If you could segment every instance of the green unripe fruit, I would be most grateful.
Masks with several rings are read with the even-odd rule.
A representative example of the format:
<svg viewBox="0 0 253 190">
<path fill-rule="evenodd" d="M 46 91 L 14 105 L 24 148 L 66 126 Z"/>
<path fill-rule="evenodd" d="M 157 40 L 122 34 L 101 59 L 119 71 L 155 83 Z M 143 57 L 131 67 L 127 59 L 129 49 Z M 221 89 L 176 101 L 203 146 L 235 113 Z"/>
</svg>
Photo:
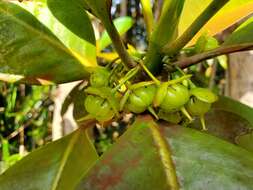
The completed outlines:
<svg viewBox="0 0 253 190">
<path fill-rule="evenodd" d="M 99 121 L 102 122 L 110 120 L 114 117 L 114 112 L 112 108 L 106 99 L 102 98 L 98 96 L 90 95 L 88 95 L 85 100 L 85 108 L 89 114 Z"/>
<path fill-rule="evenodd" d="M 135 113 L 141 113 L 145 111 L 152 103 L 155 95 L 156 93 L 156 86 L 154 85 L 150 85 L 148 86 L 144 86 L 139 88 L 132 91 L 128 99 L 127 105 L 127 109 L 132 112 Z"/>
<path fill-rule="evenodd" d="M 190 95 L 190 94 L 187 88 L 184 86 L 180 84 L 175 84 L 168 87 L 166 95 L 163 100 L 161 104 L 160 103 L 160 108 L 166 112 L 172 112 L 176 111 L 182 107 L 185 104 L 189 101 Z"/>
<path fill-rule="evenodd" d="M 216 101 L 217 101 L 218 98 L 216 94 L 213 93 L 213 92 L 206 88 L 202 88 L 199 87 L 191 89 L 190 93 L 199 100 L 200 100 L 207 103 L 212 103 Z"/>
<path fill-rule="evenodd" d="M 186 104 L 186 108 L 189 113 L 193 116 L 202 116 L 210 110 L 211 106 L 211 104 L 206 102 L 204 102 L 194 97 L 192 98 L 191 98 L 189 102 Z"/>
<path fill-rule="evenodd" d="M 101 68 L 97 68 L 97 70 L 92 73 L 90 77 L 90 82 L 91 86 L 95 87 L 99 87 L 108 86 L 109 83 L 110 73 L 106 68 L 100 67 Z"/>
</svg>

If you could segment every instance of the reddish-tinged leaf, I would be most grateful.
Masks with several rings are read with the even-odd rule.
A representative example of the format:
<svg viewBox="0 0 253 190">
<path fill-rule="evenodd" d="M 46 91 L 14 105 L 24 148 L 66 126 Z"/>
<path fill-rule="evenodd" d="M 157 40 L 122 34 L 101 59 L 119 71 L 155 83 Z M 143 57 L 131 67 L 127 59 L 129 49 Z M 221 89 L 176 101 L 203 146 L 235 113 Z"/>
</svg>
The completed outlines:
<svg viewBox="0 0 253 190">
<path fill-rule="evenodd" d="M 111 149 L 103 155 L 92 170 L 82 180 L 76 189 L 81 190 L 86 190 L 90 189 L 95 190 L 138 190 L 157 189 L 161 190 L 176 189 L 180 188 L 177 186 L 173 186 L 171 182 L 178 182 L 181 189 L 195 189 L 193 190 L 203 189 L 207 190 L 220 189 L 229 190 L 246 189 L 251 190 L 253 183 L 252 179 L 253 175 L 253 154 L 239 147 L 207 134 L 202 133 L 193 129 L 179 126 L 173 126 L 166 123 L 155 124 L 150 118 L 139 118 L 117 142 Z M 157 141 L 158 132 L 161 138 Z M 160 141 L 165 146 L 160 146 Z M 173 158 L 173 164 L 169 161 Z M 177 176 L 173 177 L 175 173 L 175 169 Z"/>
</svg>

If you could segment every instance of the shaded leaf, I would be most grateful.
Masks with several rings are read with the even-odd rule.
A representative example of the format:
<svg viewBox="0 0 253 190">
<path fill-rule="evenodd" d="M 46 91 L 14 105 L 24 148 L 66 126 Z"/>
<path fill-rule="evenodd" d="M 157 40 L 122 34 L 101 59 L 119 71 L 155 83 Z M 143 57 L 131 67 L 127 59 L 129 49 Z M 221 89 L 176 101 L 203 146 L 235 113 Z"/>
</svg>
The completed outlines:
<svg viewBox="0 0 253 190">
<path fill-rule="evenodd" d="M 84 0 L 85 5 L 86 9 L 90 9 L 93 14 L 103 21 L 103 24 L 107 25 L 107 22 L 110 22 L 111 19 L 110 18 L 111 1 L 112 0 Z"/>
<path fill-rule="evenodd" d="M 252 152 L 253 152 L 253 132 L 251 132 L 251 133 L 238 136 L 236 139 L 236 143 L 240 146 Z"/>
<path fill-rule="evenodd" d="M 84 82 L 82 82 L 80 83 L 74 87 L 65 99 L 63 104 L 62 106 L 61 115 L 64 115 L 66 112 L 68 108 L 72 103 L 73 105 L 73 115 L 75 119 L 76 120 L 77 120 L 87 115 L 87 112 L 84 105 L 84 101 L 86 97 L 86 95 L 84 92 L 84 87 L 86 86 Z"/>
<path fill-rule="evenodd" d="M 0 8 L 0 63 L 1 67 L 0 72 L 0 76 L 1 80 L 6 80 L 12 82 L 23 80 L 24 82 L 31 83 L 44 83 L 46 84 L 51 82 L 60 83 L 72 81 L 87 78 L 89 74 L 84 64 L 78 61 L 68 49 L 44 26 L 32 15 L 20 7 L 11 3 L 4 1 L 0 1 Z"/>
<path fill-rule="evenodd" d="M 0 190 L 8 190 L 12 189 L 19 190 L 35 190 L 43 190 L 47 189 L 56 190 L 56 189 L 63 190 L 68 190 L 73 189 L 78 182 L 81 176 L 87 172 L 97 159 L 98 157 L 95 150 L 90 142 L 86 133 L 83 129 L 78 129 L 78 130 L 67 136 L 61 139 L 51 143 L 41 148 L 34 151 L 10 168 L 4 173 L 0 177 Z"/>
<path fill-rule="evenodd" d="M 179 189 L 170 187 L 170 177 L 167 175 L 174 172 L 173 168 L 163 162 L 165 157 L 169 157 L 173 159 L 176 170 L 177 178 L 180 185 L 180 189 L 204 189 L 208 190 L 219 189 L 235 190 L 240 189 L 251 189 L 253 183 L 252 179 L 253 175 L 253 154 L 232 144 L 228 143 L 217 138 L 192 129 L 178 126 L 174 126 L 164 123 L 159 123 L 160 128 L 149 118 L 141 118 L 136 121 L 118 141 L 109 151 L 104 154 L 87 176 L 83 178 L 77 189 L 79 190 L 88 189 L 113 189 L 128 190 L 126 189 L 136 190 L 157 189 L 161 190 L 174 189 Z M 164 135 L 166 144 L 172 152 L 172 156 L 165 152 L 156 139 L 157 134 L 154 133 L 154 130 L 160 131 L 161 134 Z"/>
<path fill-rule="evenodd" d="M 114 20 L 113 22 L 116 28 L 120 35 L 122 35 L 126 33 L 133 25 L 133 19 L 131 17 L 125 16 L 127 17 L 120 17 Z M 98 42 L 98 46 L 99 50 L 103 50 L 106 47 L 112 43 L 112 42 L 107 32 L 105 31 L 104 31 L 101 37 Z"/>
<path fill-rule="evenodd" d="M 207 133 L 211 134 L 235 144 L 237 144 L 236 140 L 238 136 L 246 134 L 253 130 L 253 121 L 252 117 L 253 113 L 253 109 L 239 102 L 227 97 L 220 96 L 217 102 L 214 103 L 210 112 L 205 115 L 206 125 L 208 129 Z M 197 119 L 189 126 L 201 129 L 201 122 Z"/>
<path fill-rule="evenodd" d="M 241 19 L 249 15 L 253 12 L 253 1 L 251 0 L 230 0 L 208 23 L 202 28 L 192 41 L 191 44 L 197 40 L 199 36 L 200 36 L 207 31 L 209 35 L 214 35 L 229 27 L 230 26 Z M 190 0 L 186 0 L 185 4 L 179 25 L 179 35 L 181 35 L 190 25 L 212 1 L 213 0 L 204 0 L 200 1 Z"/>
<path fill-rule="evenodd" d="M 218 110 L 222 110 L 233 113 L 240 116 L 241 117 L 248 121 L 253 128 L 253 119 L 252 115 L 253 113 L 253 109 L 250 107 L 237 101 L 232 99 L 228 97 L 222 96 L 220 96 L 218 101 L 213 105 L 214 109 Z"/>
</svg>

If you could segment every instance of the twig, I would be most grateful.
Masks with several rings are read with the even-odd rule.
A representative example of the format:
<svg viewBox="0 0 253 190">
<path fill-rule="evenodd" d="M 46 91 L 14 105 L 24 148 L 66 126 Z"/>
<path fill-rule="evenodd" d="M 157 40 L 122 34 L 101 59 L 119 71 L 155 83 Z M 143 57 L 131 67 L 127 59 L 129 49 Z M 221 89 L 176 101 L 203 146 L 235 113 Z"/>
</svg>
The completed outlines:
<svg viewBox="0 0 253 190">
<path fill-rule="evenodd" d="M 172 67 L 177 66 L 183 69 L 196 64 L 202 61 L 222 55 L 243 51 L 253 50 L 253 43 L 245 43 L 243 44 L 226 46 L 222 46 L 213 50 L 208 51 L 206 52 L 182 59 L 171 64 Z"/>
<path fill-rule="evenodd" d="M 120 39 L 120 35 L 114 25 L 113 22 L 109 22 L 111 23 L 104 23 L 106 29 L 112 41 L 114 47 L 122 61 L 125 67 L 129 70 L 129 68 L 130 68 L 136 65 L 134 61 L 129 54 L 126 49 L 121 38 Z"/>
</svg>

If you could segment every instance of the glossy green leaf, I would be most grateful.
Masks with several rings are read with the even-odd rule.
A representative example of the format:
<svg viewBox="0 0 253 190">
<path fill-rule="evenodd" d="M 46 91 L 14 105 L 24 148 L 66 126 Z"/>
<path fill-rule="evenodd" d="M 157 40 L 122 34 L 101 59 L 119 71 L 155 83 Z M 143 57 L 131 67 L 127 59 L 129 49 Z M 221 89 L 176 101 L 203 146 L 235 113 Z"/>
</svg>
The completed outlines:
<svg viewBox="0 0 253 190">
<path fill-rule="evenodd" d="M 70 0 L 47 0 L 47 4 L 49 8 L 55 17 L 69 29 L 81 38 L 90 43 L 95 45 L 95 38 L 92 26 L 89 18 L 84 8 L 84 1 L 80 0 L 68 1 Z"/>
<path fill-rule="evenodd" d="M 175 153 L 175 161 L 178 174 L 181 180 L 182 186 L 185 189 L 204 189 L 209 190 L 218 189 L 229 190 L 246 189 L 250 190 L 253 184 L 251 179 L 253 175 L 253 154 L 243 149 L 219 139 L 188 128 L 173 127 L 167 129 L 165 133 L 167 140 L 170 142 Z"/>
<path fill-rule="evenodd" d="M 213 18 L 209 21 L 195 37 L 192 42 L 192 43 L 196 41 L 203 33 L 208 32 L 209 35 L 214 35 L 230 26 L 241 19 L 249 15 L 253 12 L 253 0 L 230 0 Z M 213 0 L 204 0 L 200 1 L 192 0 L 186 0 L 185 4 L 179 25 L 179 35 L 181 35 L 191 24 L 212 1 Z"/>
<path fill-rule="evenodd" d="M 120 35 L 124 35 L 133 25 L 134 23 L 132 18 L 127 16 L 125 17 L 120 17 L 114 20 L 113 22 L 116 28 Z M 104 31 L 101 37 L 98 42 L 98 47 L 101 51 L 102 50 L 112 43 L 112 42 L 107 32 L 105 31 Z"/>
<path fill-rule="evenodd" d="M 98 157 L 95 150 L 92 145 L 84 129 L 78 129 L 78 130 L 67 136 L 61 139 L 46 145 L 43 147 L 34 151 L 10 168 L 4 173 L 0 177 L 0 190 L 8 190 L 12 189 L 19 190 L 50 190 L 69 190 L 73 189 L 78 182 L 82 175 L 83 175 L 87 172 L 97 159 Z"/>
<path fill-rule="evenodd" d="M 224 45 L 230 45 L 246 43 L 253 43 L 253 37 L 252 33 L 253 29 L 253 16 L 246 21 L 239 27 L 225 40 Z"/>
<path fill-rule="evenodd" d="M 53 15 L 49 9 L 46 2 L 28 1 L 24 1 L 23 3 L 19 4 L 21 6 L 27 10 L 32 14 L 41 22 L 47 27 L 51 30 L 51 32 L 55 34 L 60 41 L 74 53 L 79 57 L 82 62 L 87 64 L 84 66 L 89 66 L 93 67 L 97 65 L 96 54 L 96 49 L 95 45 L 88 42 L 83 39 L 72 32 L 57 20 Z"/>
<path fill-rule="evenodd" d="M 11 3 L 4 1 L 0 1 L 0 8 L 0 63 L 1 67 L 0 72 L 0 79 L 12 82 L 18 81 L 30 83 L 38 83 L 47 84 L 51 82 L 60 83 L 83 79 L 89 77 L 88 68 L 83 64 L 87 64 L 78 60 L 53 34 L 32 15 L 20 7 Z"/>
<path fill-rule="evenodd" d="M 228 190 L 237 189 L 251 189 L 253 184 L 252 178 L 253 176 L 253 154 L 232 144 L 226 142 L 217 138 L 186 127 L 174 126 L 164 123 L 159 123 L 159 127 L 149 118 L 142 119 L 137 120 L 133 126 L 127 131 L 109 151 L 104 154 L 87 176 L 83 178 L 77 189 L 79 190 L 88 189 L 115 189 L 123 190 L 126 189 L 138 190 L 155 189 L 163 190 L 172 189 L 179 189 L 179 187 L 173 185 L 172 181 L 176 180 L 179 183 L 180 189 L 203 189 L 207 190 L 220 189 Z M 173 174 L 177 174 L 176 179 L 173 180 Z M 173 159 L 173 166 L 168 161 Z M 164 138 L 159 135 L 163 134 Z"/>
<path fill-rule="evenodd" d="M 206 125 L 208 129 L 206 132 L 230 142 L 234 144 L 238 144 L 236 139 L 242 135 L 245 135 L 251 133 L 253 126 L 253 119 L 252 117 L 253 113 L 253 109 L 239 102 L 227 97 L 220 96 L 217 102 L 212 105 L 212 109 L 205 115 Z M 201 129 L 201 124 L 198 118 L 189 126 Z"/>
<path fill-rule="evenodd" d="M 79 44 L 82 43 L 82 46 L 85 46 L 84 52 L 80 54 L 84 54 L 85 58 L 91 62 L 95 62 L 92 64 L 96 65 L 96 44 L 95 37 L 92 25 L 88 15 L 87 14 L 84 8 L 85 6 L 84 1 L 80 0 L 68 1 L 70 0 L 48 0 L 47 3 L 49 8 L 55 17 L 70 30 L 79 37 L 80 37 L 79 42 Z M 71 39 L 71 41 L 75 41 L 75 39 Z"/>
<path fill-rule="evenodd" d="M 114 146 L 105 153 L 89 173 L 81 182 L 76 189 L 80 190 L 89 189 L 98 190 L 104 189 L 125 190 L 129 189 L 134 190 L 160 189 L 158 190 L 170 189 L 170 180 L 168 180 L 166 174 L 170 177 L 170 168 L 174 172 L 172 163 L 166 162 L 168 158 L 171 162 L 171 158 L 166 155 L 161 155 L 169 150 L 165 146 L 163 150 L 160 150 L 159 138 L 154 137 L 155 133 L 153 133 L 158 131 L 157 126 L 156 127 L 152 121 L 150 124 L 150 117 L 149 119 L 137 122 L 123 134 Z"/>
</svg>

